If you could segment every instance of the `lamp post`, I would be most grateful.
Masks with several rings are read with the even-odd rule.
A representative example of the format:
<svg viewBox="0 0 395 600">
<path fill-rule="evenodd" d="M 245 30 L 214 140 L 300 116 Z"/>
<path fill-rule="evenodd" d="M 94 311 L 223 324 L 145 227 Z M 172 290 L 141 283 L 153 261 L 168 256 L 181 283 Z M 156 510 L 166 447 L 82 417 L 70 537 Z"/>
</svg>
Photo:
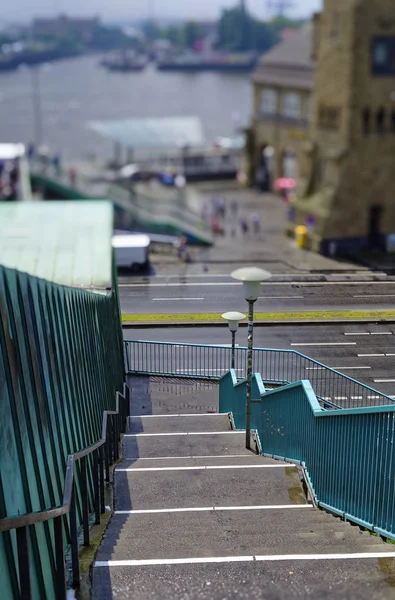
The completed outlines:
<svg viewBox="0 0 395 600">
<path fill-rule="evenodd" d="M 236 333 L 238 329 L 240 321 L 242 321 L 246 316 L 245 314 L 238 312 L 228 312 L 223 314 L 222 313 L 222 318 L 228 321 L 229 329 L 231 331 L 232 339 L 232 345 L 231 368 L 235 370 L 235 339 Z"/>
<path fill-rule="evenodd" d="M 253 348 L 253 330 L 254 302 L 259 298 L 260 285 L 262 281 L 267 280 L 271 278 L 271 273 L 256 267 L 247 267 L 236 270 L 231 274 L 232 278 L 241 281 L 243 284 L 245 298 L 249 305 L 248 320 L 248 343 L 247 366 L 246 406 L 246 448 L 250 450 L 251 412 L 251 398 L 252 376 Z"/>
</svg>

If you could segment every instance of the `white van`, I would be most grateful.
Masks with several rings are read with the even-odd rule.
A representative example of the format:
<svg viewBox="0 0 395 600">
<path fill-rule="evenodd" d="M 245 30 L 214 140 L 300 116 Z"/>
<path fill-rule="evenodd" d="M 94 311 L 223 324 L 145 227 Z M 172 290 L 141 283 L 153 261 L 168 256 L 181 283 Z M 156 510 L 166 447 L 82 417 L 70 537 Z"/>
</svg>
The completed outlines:
<svg viewBox="0 0 395 600">
<path fill-rule="evenodd" d="M 126 268 L 136 272 L 139 271 L 147 270 L 149 266 L 149 259 L 150 237 L 144 234 L 134 234 L 123 232 L 116 232 L 112 239 L 112 245 L 114 249 L 115 257 L 115 263 L 118 268 Z"/>
</svg>

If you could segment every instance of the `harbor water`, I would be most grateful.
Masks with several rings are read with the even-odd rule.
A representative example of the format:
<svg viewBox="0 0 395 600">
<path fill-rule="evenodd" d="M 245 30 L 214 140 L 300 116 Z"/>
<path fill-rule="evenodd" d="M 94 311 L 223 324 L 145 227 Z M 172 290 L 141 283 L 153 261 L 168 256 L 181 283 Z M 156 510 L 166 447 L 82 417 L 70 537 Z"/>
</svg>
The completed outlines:
<svg viewBox="0 0 395 600">
<path fill-rule="evenodd" d="M 237 129 L 247 125 L 252 111 L 252 87 L 250 74 L 224 73 L 174 73 L 158 72 L 152 64 L 143 72 L 119 73 L 110 72 L 99 66 L 100 56 L 85 56 L 40 66 L 34 79 L 30 69 L 23 67 L 13 72 L 0 72 L 0 142 L 33 142 L 37 136 L 37 121 L 42 120 L 42 141 L 65 159 L 83 159 L 93 155 L 100 157 L 111 156 L 112 144 L 88 129 L 85 124 L 91 120 L 179 116 L 196 116 L 201 119 L 207 140 L 211 144 L 217 137 L 234 135 Z M 34 102 L 35 93 L 40 102 Z M 41 107 L 34 110 L 35 105 Z"/>
</svg>

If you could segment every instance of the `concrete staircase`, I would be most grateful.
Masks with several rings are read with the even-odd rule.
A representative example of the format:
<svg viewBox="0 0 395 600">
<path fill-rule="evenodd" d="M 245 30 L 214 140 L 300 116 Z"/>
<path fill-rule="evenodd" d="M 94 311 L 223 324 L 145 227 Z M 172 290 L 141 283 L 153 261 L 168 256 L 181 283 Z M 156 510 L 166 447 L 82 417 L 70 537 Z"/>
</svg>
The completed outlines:
<svg viewBox="0 0 395 600">
<path fill-rule="evenodd" d="M 135 380 L 132 407 L 142 410 L 148 403 L 154 414 L 148 416 L 132 415 L 124 440 L 123 458 L 115 473 L 115 511 L 97 555 L 93 570 L 93 599 L 98 600 L 196 600 L 304 598 L 362 598 L 389 599 L 395 597 L 395 547 L 308 504 L 295 466 L 258 456 L 244 449 L 244 432 L 232 432 L 228 415 L 193 412 L 193 398 L 200 407 L 201 395 L 186 394 L 168 398 L 172 413 L 166 409 L 162 388 L 146 380 Z M 213 404 L 217 390 L 202 390 L 208 404 Z"/>
</svg>

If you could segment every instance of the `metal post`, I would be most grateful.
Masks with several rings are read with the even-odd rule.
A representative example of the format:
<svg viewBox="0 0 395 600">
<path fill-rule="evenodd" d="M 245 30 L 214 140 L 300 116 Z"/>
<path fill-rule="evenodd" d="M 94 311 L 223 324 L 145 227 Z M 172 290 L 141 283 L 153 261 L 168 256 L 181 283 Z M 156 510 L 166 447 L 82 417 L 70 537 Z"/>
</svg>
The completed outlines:
<svg viewBox="0 0 395 600">
<path fill-rule="evenodd" d="M 253 349 L 253 334 L 254 300 L 249 300 L 248 326 L 248 342 L 247 365 L 247 373 L 246 396 L 246 448 L 250 450 L 251 444 L 250 438 L 251 426 L 251 400 L 252 378 Z"/>
<path fill-rule="evenodd" d="M 31 584 L 28 539 L 28 526 L 24 526 L 16 529 L 18 560 L 19 574 L 20 596 L 20 600 L 31 600 L 32 596 Z"/>
<path fill-rule="evenodd" d="M 62 600 L 66 600 L 66 584 L 65 561 L 64 553 L 63 532 L 63 526 L 62 517 L 60 516 L 54 519 L 55 554 L 56 560 L 56 578 L 55 582 L 56 596 L 57 599 Z"/>
<path fill-rule="evenodd" d="M 86 456 L 81 457 L 81 494 L 82 498 L 83 528 L 83 532 L 84 546 L 89 546 L 90 542 L 89 533 L 89 500 L 88 496 L 87 473 Z"/>
<path fill-rule="evenodd" d="M 34 121 L 35 133 L 35 137 L 34 141 L 36 146 L 36 148 L 42 144 L 42 118 L 41 99 L 39 81 L 39 67 L 31 67 L 32 86 L 33 96 Z"/>
<path fill-rule="evenodd" d="M 235 341 L 236 331 L 232 331 L 231 333 L 232 337 L 232 350 L 231 367 L 233 369 L 235 369 Z"/>
<path fill-rule="evenodd" d="M 80 583 L 79 551 L 78 538 L 77 518 L 76 513 L 75 483 L 73 481 L 73 487 L 71 499 L 70 514 L 70 525 L 71 547 L 72 568 L 73 580 L 73 587 L 79 587 Z"/>
</svg>

